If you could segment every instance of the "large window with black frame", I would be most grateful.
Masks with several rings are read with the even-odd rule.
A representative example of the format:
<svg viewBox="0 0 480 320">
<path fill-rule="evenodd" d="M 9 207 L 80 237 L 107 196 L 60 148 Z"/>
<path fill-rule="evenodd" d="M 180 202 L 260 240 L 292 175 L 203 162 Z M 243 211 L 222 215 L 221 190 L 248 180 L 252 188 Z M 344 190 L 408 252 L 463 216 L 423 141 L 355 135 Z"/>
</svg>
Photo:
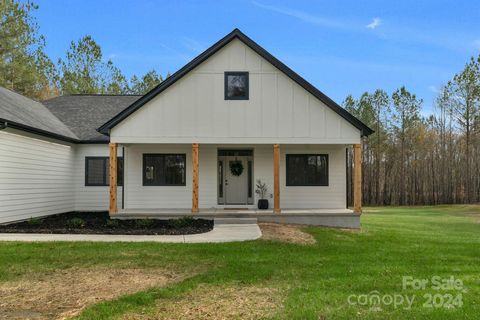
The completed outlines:
<svg viewBox="0 0 480 320">
<path fill-rule="evenodd" d="M 186 154 L 143 154 L 143 186 L 186 186 Z"/>
<path fill-rule="evenodd" d="M 328 154 L 286 154 L 286 186 L 329 186 L 328 171 Z"/>
</svg>

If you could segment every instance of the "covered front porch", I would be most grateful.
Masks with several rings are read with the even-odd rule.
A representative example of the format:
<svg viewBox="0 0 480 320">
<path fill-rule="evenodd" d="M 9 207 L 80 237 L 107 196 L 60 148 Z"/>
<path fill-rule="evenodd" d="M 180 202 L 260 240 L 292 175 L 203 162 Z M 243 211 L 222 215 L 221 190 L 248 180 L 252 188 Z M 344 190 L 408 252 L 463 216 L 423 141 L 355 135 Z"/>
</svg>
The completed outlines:
<svg viewBox="0 0 480 320">
<path fill-rule="evenodd" d="M 152 218 L 165 219 L 192 215 L 199 218 L 234 217 L 256 218 L 260 221 L 266 221 L 348 227 L 358 227 L 361 210 L 361 148 L 359 144 L 353 145 L 355 153 L 354 176 L 354 210 L 346 208 L 346 170 L 345 149 L 351 146 L 345 144 L 331 145 L 308 145 L 276 144 L 272 145 L 180 144 L 126 144 L 110 143 L 110 215 L 119 218 Z M 286 158 L 290 155 L 307 155 L 325 155 L 327 161 L 327 181 L 326 185 L 304 186 L 292 186 L 287 184 Z M 184 180 L 173 186 L 159 185 L 150 185 L 145 182 L 145 155 L 172 154 L 183 155 L 185 163 L 182 168 Z M 267 210 L 257 210 L 258 195 L 254 194 L 255 182 L 258 178 L 268 185 L 267 198 L 271 207 Z M 243 180 L 228 174 L 228 160 L 240 161 L 244 160 Z M 117 176 L 118 154 L 122 155 L 124 171 L 121 199 L 117 197 Z M 228 198 L 225 194 L 233 194 Z"/>
</svg>

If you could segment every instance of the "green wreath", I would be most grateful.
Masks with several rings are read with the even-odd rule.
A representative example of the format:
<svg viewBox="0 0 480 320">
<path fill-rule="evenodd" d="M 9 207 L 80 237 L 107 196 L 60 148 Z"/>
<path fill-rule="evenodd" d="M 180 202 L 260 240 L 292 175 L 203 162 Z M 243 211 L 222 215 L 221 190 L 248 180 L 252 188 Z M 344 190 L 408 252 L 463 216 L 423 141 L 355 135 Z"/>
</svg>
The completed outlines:
<svg viewBox="0 0 480 320">
<path fill-rule="evenodd" d="M 234 161 L 230 161 L 229 168 L 230 166 L 231 173 L 235 176 L 239 176 L 243 173 L 244 167 L 242 163 L 242 161 L 236 160 Z"/>
</svg>

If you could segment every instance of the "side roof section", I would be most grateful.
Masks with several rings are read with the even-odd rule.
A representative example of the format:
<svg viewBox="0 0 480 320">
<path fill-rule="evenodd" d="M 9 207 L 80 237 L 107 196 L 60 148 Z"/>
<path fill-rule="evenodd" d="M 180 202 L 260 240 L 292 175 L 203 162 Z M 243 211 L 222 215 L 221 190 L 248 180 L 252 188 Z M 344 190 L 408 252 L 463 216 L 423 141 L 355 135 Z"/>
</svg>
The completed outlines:
<svg viewBox="0 0 480 320">
<path fill-rule="evenodd" d="M 69 142 L 78 142 L 78 137 L 61 121 L 41 103 L 2 87 L 0 87 L 0 121 L 4 127 L 9 127 Z"/>
<path fill-rule="evenodd" d="M 146 94 L 98 128 L 98 131 L 106 135 L 109 135 L 110 130 L 123 120 L 140 108 L 156 96 L 165 90 L 185 75 L 214 54 L 230 42 L 237 38 L 274 66 L 284 73 L 294 81 L 355 127 L 360 130 L 362 136 L 367 136 L 373 133 L 374 131 L 335 102 L 300 76 L 287 66 L 268 52 L 238 29 L 234 30 L 205 51 Z"/>
<path fill-rule="evenodd" d="M 80 139 L 82 143 L 107 143 L 110 138 L 96 131 L 98 127 L 140 98 L 140 95 L 109 95 L 81 94 L 79 95 L 70 95 L 57 97 L 47 100 L 41 102 L 76 135 Z"/>
</svg>

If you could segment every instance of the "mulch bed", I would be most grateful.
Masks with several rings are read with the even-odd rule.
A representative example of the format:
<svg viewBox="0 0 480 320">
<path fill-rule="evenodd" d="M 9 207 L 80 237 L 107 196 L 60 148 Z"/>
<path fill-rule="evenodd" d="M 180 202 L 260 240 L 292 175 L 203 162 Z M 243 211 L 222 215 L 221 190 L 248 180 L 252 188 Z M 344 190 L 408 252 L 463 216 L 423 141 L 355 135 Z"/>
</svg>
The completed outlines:
<svg viewBox="0 0 480 320">
<path fill-rule="evenodd" d="M 130 220 L 110 219 L 108 213 L 104 212 L 71 212 L 40 218 L 34 218 L 27 221 L 5 225 L 0 225 L 0 233 L 34 233 L 57 234 L 105 234 L 138 235 L 179 235 L 205 233 L 213 229 L 213 220 L 197 219 L 190 217 L 184 217 L 177 219 L 164 220 L 150 219 L 134 219 Z"/>
</svg>

